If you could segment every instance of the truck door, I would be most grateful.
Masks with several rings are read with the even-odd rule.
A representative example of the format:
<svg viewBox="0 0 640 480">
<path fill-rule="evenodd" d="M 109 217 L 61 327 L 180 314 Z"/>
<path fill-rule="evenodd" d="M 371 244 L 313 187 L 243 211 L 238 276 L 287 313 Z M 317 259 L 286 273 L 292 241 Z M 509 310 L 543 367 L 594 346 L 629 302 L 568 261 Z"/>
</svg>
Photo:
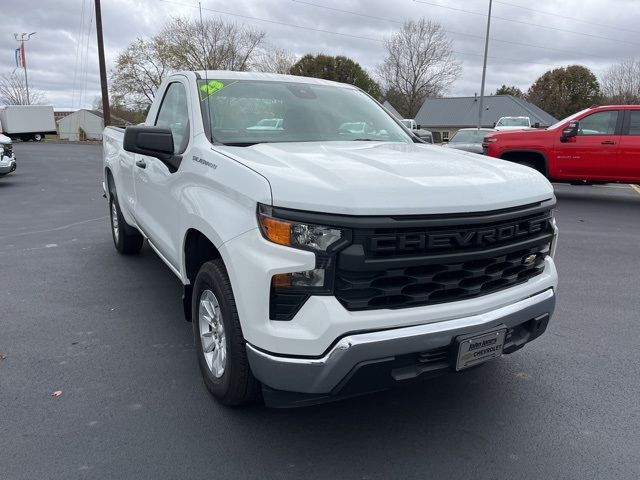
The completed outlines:
<svg viewBox="0 0 640 480">
<path fill-rule="evenodd" d="M 640 110 L 629 110 L 625 112 L 625 117 L 620 143 L 617 171 L 617 175 L 620 180 L 636 183 L 640 182 Z"/>
<path fill-rule="evenodd" d="M 153 244 L 170 263 L 179 270 L 179 263 L 177 231 L 179 227 L 178 193 L 175 187 L 179 171 L 172 173 L 167 165 L 156 158 L 136 154 L 135 182 L 136 204 L 136 217 L 138 224 Z M 175 155 L 183 155 L 189 145 L 190 129 L 187 90 L 182 82 L 176 81 L 167 85 L 155 122 L 156 126 L 168 128 L 172 131 Z"/>
<path fill-rule="evenodd" d="M 618 110 L 607 110 L 595 112 L 584 117 L 579 120 L 579 131 L 577 136 L 570 138 L 565 142 L 558 141 L 555 146 L 555 154 L 559 178 L 579 180 L 594 180 L 611 178 L 614 174 L 617 161 L 619 144 L 622 115 Z"/>
</svg>

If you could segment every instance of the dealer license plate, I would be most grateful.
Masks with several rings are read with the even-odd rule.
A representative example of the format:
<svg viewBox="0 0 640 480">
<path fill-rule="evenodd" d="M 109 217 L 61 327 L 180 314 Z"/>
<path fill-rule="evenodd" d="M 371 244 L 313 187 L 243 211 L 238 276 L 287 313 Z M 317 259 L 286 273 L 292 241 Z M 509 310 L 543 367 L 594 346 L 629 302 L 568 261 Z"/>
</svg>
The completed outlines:
<svg viewBox="0 0 640 480">
<path fill-rule="evenodd" d="M 458 371 L 484 362 L 502 355 L 506 333 L 506 328 L 496 331 L 466 339 L 460 342 L 458 350 L 456 369 Z"/>
</svg>

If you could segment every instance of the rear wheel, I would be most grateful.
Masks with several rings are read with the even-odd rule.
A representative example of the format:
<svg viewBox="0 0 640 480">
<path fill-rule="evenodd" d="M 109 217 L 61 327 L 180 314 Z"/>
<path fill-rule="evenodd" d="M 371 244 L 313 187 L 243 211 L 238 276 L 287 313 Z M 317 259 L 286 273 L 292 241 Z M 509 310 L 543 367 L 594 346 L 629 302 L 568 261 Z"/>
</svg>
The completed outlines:
<svg viewBox="0 0 640 480">
<path fill-rule="evenodd" d="M 215 398 L 225 405 L 234 406 L 250 403 L 259 397 L 259 382 L 252 376 L 246 353 L 246 342 L 243 336 L 230 281 L 222 260 L 213 260 L 203 264 L 194 282 L 192 301 L 192 312 L 194 339 L 199 366 L 206 386 Z"/>
<path fill-rule="evenodd" d="M 41 141 L 43 138 L 43 136 L 39 133 L 37 133 L 33 135 L 33 140 L 37 142 Z"/>
<path fill-rule="evenodd" d="M 128 225 L 122 215 L 115 192 L 111 192 L 109 204 L 110 221 L 112 236 L 116 250 L 122 254 L 133 254 L 137 253 L 141 250 L 144 238 L 135 228 Z"/>
</svg>

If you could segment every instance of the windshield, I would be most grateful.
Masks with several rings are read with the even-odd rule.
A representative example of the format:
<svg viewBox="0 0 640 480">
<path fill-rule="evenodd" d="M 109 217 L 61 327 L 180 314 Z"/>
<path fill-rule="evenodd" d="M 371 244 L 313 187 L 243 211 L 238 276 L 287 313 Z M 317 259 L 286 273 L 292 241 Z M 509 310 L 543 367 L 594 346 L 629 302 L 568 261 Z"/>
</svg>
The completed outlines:
<svg viewBox="0 0 640 480">
<path fill-rule="evenodd" d="M 481 129 L 475 129 L 471 130 L 459 130 L 451 139 L 448 143 L 482 143 L 484 136 L 488 133 L 494 132 L 493 130 Z"/>
<path fill-rule="evenodd" d="M 529 121 L 527 118 L 511 117 L 503 117 L 497 122 L 496 126 L 520 126 L 529 127 Z"/>
<path fill-rule="evenodd" d="M 370 141 L 385 141 L 411 143 L 412 139 L 377 103 L 364 93 L 358 90 L 344 87 L 273 81 L 216 79 L 198 81 L 204 123 L 211 126 L 211 140 L 223 144 L 243 146 L 259 143 L 276 142 L 341 141 L 347 140 Z"/>
<path fill-rule="evenodd" d="M 559 127 L 565 123 L 570 121 L 590 110 L 590 108 L 587 108 L 565 118 L 548 127 L 548 130 L 554 129 L 558 127 Z"/>
</svg>

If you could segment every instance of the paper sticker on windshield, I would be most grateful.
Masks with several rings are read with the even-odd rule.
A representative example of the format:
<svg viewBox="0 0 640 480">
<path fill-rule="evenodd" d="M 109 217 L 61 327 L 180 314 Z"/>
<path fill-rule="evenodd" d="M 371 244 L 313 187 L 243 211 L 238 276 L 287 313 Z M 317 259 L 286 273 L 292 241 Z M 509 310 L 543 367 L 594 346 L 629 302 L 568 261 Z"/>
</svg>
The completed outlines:
<svg viewBox="0 0 640 480">
<path fill-rule="evenodd" d="M 202 99 L 204 99 L 211 95 L 215 94 L 227 86 L 237 82 L 232 82 L 226 85 L 222 82 L 218 80 L 209 80 L 208 83 L 200 86 L 200 90 Z"/>
</svg>

